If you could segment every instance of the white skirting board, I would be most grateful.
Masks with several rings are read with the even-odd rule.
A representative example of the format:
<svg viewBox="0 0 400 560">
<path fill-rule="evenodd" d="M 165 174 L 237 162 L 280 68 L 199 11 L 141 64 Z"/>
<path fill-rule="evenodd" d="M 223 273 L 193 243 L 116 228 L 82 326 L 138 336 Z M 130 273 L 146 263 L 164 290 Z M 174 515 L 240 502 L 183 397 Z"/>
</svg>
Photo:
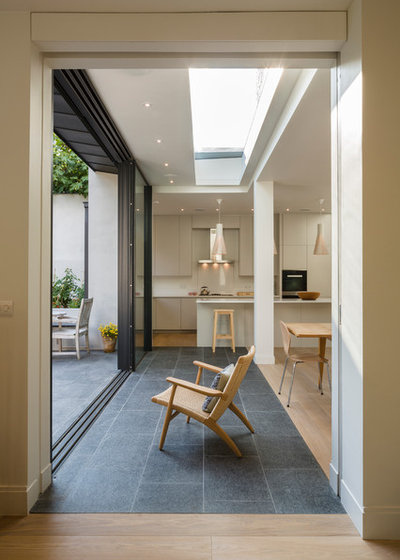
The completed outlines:
<svg viewBox="0 0 400 560">
<path fill-rule="evenodd" d="M 7 515 L 24 516 L 28 514 L 30 509 L 36 501 L 39 495 L 39 482 L 36 478 L 29 487 L 25 486 L 0 486 L 0 515 Z"/>
</svg>

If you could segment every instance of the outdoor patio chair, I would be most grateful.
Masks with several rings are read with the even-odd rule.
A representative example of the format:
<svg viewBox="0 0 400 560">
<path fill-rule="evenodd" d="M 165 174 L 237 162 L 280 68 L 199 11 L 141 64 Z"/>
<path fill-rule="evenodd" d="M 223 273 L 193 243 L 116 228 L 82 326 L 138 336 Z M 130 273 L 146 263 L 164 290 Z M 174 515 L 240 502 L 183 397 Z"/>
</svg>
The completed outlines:
<svg viewBox="0 0 400 560">
<path fill-rule="evenodd" d="M 61 327 L 63 328 L 53 327 L 52 334 L 52 339 L 59 341 L 60 347 L 60 353 L 62 349 L 62 340 L 74 340 L 75 344 L 77 359 L 80 360 L 80 352 L 79 341 L 80 337 L 85 336 L 86 342 L 86 349 L 89 354 L 90 352 L 88 328 L 90 315 L 93 303 L 93 298 L 88 299 L 82 299 L 79 313 L 75 327 Z"/>
<path fill-rule="evenodd" d="M 167 410 L 160 440 L 159 449 L 163 449 L 164 444 L 170 421 L 180 413 L 187 415 L 187 423 L 192 418 L 204 424 L 224 440 L 226 444 L 230 447 L 237 457 L 242 457 L 242 453 L 227 433 L 218 425 L 218 421 L 228 407 L 239 418 L 253 434 L 254 429 L 246 417 L 233 402 L 235 396 L 255 354 L 255 348 L 253 345 L 247 354 L 239 357 L 235 365 L 232 364 L 225 369 L 217 367 L 198 361 L 193 362 L 198 368 L 196 383 L 172 377 L 165 378 L 172 385 L 168 389 L 152 398 L 152 402 L 165 406 Z M 211 388 L 200 385 L 201 376 L 204 368 L 217 374 Z"/>
</svg>

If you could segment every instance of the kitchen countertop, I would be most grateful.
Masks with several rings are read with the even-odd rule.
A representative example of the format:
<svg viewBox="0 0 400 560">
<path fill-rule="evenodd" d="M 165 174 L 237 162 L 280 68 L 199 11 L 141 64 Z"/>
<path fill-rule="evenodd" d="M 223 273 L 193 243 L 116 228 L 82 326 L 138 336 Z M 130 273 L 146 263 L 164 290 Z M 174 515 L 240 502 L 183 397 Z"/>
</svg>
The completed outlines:
<svg viewBox="0 0 400 560">
<path fill-rule="evenodd" d="M 317 303 L 324 304 L 331 303 L 331 298 L 319 298 L 315 300 L 303 300 L 299 298 L 274 298 L 274 303 L 283 304 L 319 304 Z"/>
<path fill-rule="evenodd" d="M 215 305 L 217 303 L 221 303 L 240 304 L 244 303 L 253 304 L 254 302 L 254 298 L 244 297 L 238 297 L 240 296 L 233 297 L 205 296 L 206 297 L 201 297 L 196 300 L 198 304 L 207 304 L 207 303 Z"/>
</svg>

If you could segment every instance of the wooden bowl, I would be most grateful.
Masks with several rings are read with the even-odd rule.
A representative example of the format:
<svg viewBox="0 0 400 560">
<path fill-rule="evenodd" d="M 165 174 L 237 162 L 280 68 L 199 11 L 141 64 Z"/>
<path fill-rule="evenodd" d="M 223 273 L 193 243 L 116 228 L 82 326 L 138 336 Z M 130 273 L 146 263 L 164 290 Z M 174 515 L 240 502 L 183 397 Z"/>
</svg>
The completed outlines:
<svg viewBox="0 0 400 560">
<path fill-rule="evenodd" d="M 320 296 L 320 292 L 304 291 L 306 292 L 297 292 L 297 295 L 303 300 L 315 300 Z"/>
</svg>

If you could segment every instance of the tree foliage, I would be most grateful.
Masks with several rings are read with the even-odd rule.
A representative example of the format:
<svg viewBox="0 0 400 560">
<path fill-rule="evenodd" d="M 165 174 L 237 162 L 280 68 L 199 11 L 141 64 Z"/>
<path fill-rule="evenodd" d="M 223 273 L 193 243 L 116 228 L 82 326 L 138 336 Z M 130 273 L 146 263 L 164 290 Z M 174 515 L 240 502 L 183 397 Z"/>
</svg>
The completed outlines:
<svg viewBox="0 0 400 560">
<path fill-rule="evenodd" d="M 53 134 L 53 193 L 64 194 L 78 194 L 87 197 L 88 193 L 88 166 L 55 134 Z"/>
</svg>

